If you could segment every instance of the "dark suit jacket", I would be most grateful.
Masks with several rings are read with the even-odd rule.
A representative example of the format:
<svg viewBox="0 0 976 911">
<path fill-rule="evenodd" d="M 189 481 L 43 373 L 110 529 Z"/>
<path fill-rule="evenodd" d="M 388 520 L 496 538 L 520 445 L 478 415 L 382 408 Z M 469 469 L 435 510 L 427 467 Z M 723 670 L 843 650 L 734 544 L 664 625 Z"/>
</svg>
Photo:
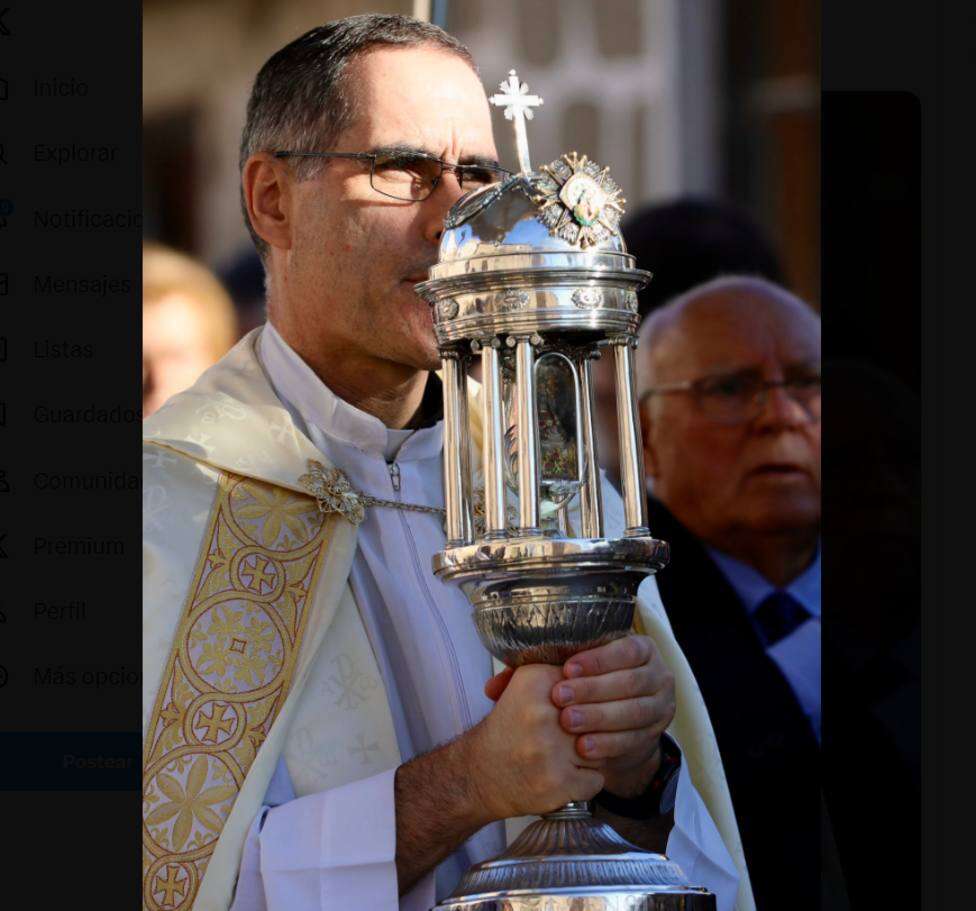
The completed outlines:
<svg viewBox="0 0 976 911">
<path fill-rule="evenodd" d="M 815 909 L 820 907 L 821 833 L 821 800 L 819 747 L 808 720 L 781 671 L 765 653 L 740 600 L 702 544 L 653 497 L 649 499 L 649 522 L 653 535 L 671 544 L 671 563 L 656 576 L 666 613 L 698 682 L 716 734 L 742 839 L 758 911 Z"/>
</svg>

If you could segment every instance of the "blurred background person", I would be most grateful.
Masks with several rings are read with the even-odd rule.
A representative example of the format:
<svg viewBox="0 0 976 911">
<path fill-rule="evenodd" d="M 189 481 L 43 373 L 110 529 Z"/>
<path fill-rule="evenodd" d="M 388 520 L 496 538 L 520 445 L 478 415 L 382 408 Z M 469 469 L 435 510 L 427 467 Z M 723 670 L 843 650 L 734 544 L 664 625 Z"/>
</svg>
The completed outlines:
<svg viewBox="0 0 976 911">
<path fill-rule="evenodd" d="M 773 244 L 766 233 L 749 213 L 737 205 L 720 199 L 688 196 L 642 208 L 624 221 L 621 228 L 629 252 L 637 258 L 639 267 L 651 271 L 654 277 L 638 294 L 639 315 L 642 319 L 653 310 L 691 288 L 723 275 L 756 275 L 781 285 L 785 283 L 784 270 Z"/>
<path fill-rule="evenodd" d="M 757 221 L 738 205 L 720 199 L 688 196 L 639 209 L 622 223 L 621 230 L 628 250 L 635 258 L 638 267 L 652 272 L 653 278 L 638 294 L 639 315 L 642 320 L 653 310 L 684 292 L 719 276 L 734 274 L 756 275 L 780 284 L 784 284 L 784 269 L 773 245 Z M 619 485 L 619 455 L 614 373 L 611 360 L 605 357 L 596 362 L 593 372 L 599 459 L 612 483 Z"/>
<path fill-rule="evenodd" d="M 192 385 L 199 376 L 233 346 L 238 337 L 237 319 L 231 298 L 216 277 L 205 267 L 188 256 L 158 244 L 146 243 L 143 253 L 143 418 L 149 417 L 172 395 Z"/>
<path fill-rule="evenodd" d="M 668 617 L 696 675 L 713 722 L 742 836 L 758 908 L 819 908 L 821 883 L 820 684 L 820 320 L 811 307 L 781 287 L 757 278 L 726 277 L 701 285 L 651 314 L 642 326 L 638 360 L 638 387 L 646 469 L 655 484 L 648 504 L 651 529 L 671 544 L 672 562 L 656 576 Z"/>
</svg>

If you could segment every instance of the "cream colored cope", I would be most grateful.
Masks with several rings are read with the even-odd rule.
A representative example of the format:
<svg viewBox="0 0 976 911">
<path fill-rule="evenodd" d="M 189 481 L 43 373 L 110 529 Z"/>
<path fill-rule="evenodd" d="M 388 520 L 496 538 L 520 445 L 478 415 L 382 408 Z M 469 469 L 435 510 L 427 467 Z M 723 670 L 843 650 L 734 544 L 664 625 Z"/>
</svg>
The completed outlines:
<svg viewBox="0 0 976 911">
<path fill-rule="evenodd" d="M 222 773 L 217 749 L 247 698 L 245 684 L 222 700 L 198 695 L 181 764 L 162 772 L 178 783 L 192 819 L 189 834 L 176 851 L 174 841 L 175 822 L 188 817 L 180 812 L 150 828 L 171 842 L 166 850 L 149 851 L 146 907 L 152 907 L 165 890 L 194 889 L 197 909 L 229 908 L 245 842 L 280 757 L 284 755 L 298 792 L 332 789 L 400 764 L 396 727 L 383 685 L 365 686 L 354 718 L 333 702 L 302 697 L 322 688 L 339 663 L 353 664 L 366 681 L 383 678 L 349 583 L 356 547 L 356 529 L 341 517 L 327 517 L 317 565 L 311 576 L 289 584 L 306 617 L 279 700 L 256 727 L 249 767 Z M 290 505 L 292 522 L 306 523 L 305 539 L 312 540 L 315 521 L 301 506 L 314 507 L 298 481 L 312 459 L 323 461 L 322 452 L 301 432 L 271 386 L 255 353 L 256 329 L 189 391 L 173 399 L 147 425 L 144 498 L 146 553 L 144 676 L 147 744 L 151 743 L 175 694 L 166 673 L 172 670 L 173 644 L 186 609 L 215 610 L 190 591 L 215 541 L 208 538 L 222 490 L 235 483 L 252 508 L 255 490 Z M 741 875 L 736 908 L 748 911 L 751 901 L 738 836 L 713 734 L 694 680 L 672 636 L 652 580 L 642 590 L 641 624 L 654 637 L 676 676 L 679 698 L 671 733 L 682 747 L 686 771 L 679 786 L 679 803 L 701 806 L 700 816 L 689 816 L 686 828 L 716 826 Z M 254 587 L 267 599 L 274 590 L 273 573 L 246 544 L 231 555 L 240 585 Z M 348 740 L 323 763 L 318 744 L 309 741 L 305 753 L 314 759 L 302 766 L 302 731 L 329 729 Z M 694 833 L 682 828 L 678 811 L 668 852 L 693 854 Z M 158 805 L 167 798 L 157 775 L 149 787 Z M 686 870 L 690 877 L 711 870 L 706 851 L 700 871 Z M 197 812 L 201 796 L 215 802 L 202 805 L 215 816 Z M 205 756 L 206 779 L 192 769 Z M 366 746 L 367 765 L 353 749 Z M 721 877 L 721 858 L 710 875 Z M 732 908 L 733 893 L 719 907 Z M 182 659 L 190 661 L 191 649 L 183 648 Z M 214 611 L 206 622 L 221 622 Z M 233 786 L 229 797 L 220 789 Z"/>
</svg>

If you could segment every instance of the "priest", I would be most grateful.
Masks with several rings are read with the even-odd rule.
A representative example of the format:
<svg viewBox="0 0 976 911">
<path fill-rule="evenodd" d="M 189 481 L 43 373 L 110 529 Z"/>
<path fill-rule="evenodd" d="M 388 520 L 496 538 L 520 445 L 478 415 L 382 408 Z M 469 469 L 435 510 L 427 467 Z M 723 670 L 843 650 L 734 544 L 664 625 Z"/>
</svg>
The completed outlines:
<svg viewBox="0 0 976 911">
<path fill-rule="evenodd" d="M 639 633 L 573 657 L 562 667 L 499 668 L 480 644 L 462 592 L 433 578 L 430 557 L 444 547 L 439 362 L 429 310 L 412 290 L 435 261 L 445 213 L 463 193 L 501 178 L 484 91 L 466 49 L 438 28 L 402 16 L 369 15 L 340 20 L 305 34 L 269 58 L 254 82 L 241 147 L 242 200 L 246 221 L 266 269 L 268 319 L 189 389 L 164 405 L 145 425 L 144 906 L 151 909 L 426 909 L 449 892 L 466 866 L 501 851 L 525 819 L 573 800 L 596 798 L 597 812 L 643 847 L 667 852 L 691 881 L 716 893 L 719 911 L 753 908 L 747 873 L 715 739 L 696 684 L 670 630 L 652 578 L 641 587 Z M 605 491 L 608 534 L 622 531 L 622 507 L 609 486 Z M 332 479 L 330 497 L 314 496 L 324 476 Z"/>
</svg>

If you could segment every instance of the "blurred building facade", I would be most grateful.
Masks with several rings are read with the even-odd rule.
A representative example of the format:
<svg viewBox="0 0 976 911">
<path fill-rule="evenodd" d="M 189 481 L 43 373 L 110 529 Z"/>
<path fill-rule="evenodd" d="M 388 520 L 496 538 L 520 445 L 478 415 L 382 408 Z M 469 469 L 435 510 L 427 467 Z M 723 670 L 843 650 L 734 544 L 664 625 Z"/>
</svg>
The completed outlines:
<svg viewBox="0 0 976 911">
<path fill-rule="evenodd" d="M 238 150 L 248 94 L 257 71 L 274 52 L 310 28 L 336 18 L 369 11 L 412 13 L 411 0 L 215 0 L 144 0 L 143 11 L 144 198 L 146 235 L 198 256 L 214 267 L 251 245 L 239 208 Z"/>
<path fill-rule="evenodd" d="M 627 195 L 629 213 L 648 203 L 691 193 L 726 198 L 749 210 L 778 242 L 790 285 L 806 299 L 819 303 L 819 0 L 501 0 L 146 0 L 144 7 L 144 187 L 146 235 L 193 254 L 219 270 L 251 247 L 239 210 L 237 150 L 246 101 L 255 73 L 273 52 L 309 28 L 335 18 L 362 12 L 425 12 L 469 45 L 490 93 L 513 66 L 546 103 L 529 128 L 535 166 L 576 148 L 609 168 Z M 493 113 L 502 162 L 514 162 L 509 128 L 499 111 Z"/>
</svg>

